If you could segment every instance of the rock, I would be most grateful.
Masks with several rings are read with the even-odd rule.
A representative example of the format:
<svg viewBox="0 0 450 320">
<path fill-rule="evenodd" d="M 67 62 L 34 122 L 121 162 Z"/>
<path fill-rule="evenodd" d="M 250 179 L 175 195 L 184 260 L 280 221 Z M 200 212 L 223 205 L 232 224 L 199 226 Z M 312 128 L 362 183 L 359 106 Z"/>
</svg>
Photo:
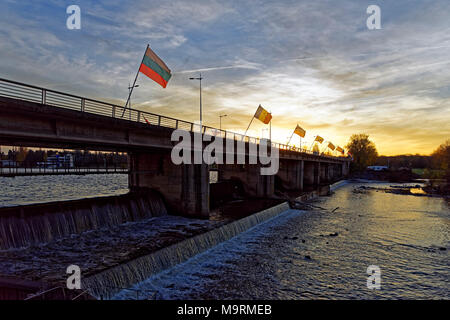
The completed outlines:
<svg viewBox="0 0 450 320">
<path fill-rule="evenodd" d="M 338 233 L 337 232 L 329 234 L 330 237 L 333 237 L 338 236 Z"/>
</svg>

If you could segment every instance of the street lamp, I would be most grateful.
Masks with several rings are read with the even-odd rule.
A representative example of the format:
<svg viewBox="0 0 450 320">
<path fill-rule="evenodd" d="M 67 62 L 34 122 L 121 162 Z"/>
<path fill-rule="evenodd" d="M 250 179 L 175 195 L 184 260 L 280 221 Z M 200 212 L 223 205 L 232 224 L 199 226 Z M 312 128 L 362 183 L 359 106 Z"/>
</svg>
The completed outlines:
<svg viewBox="0 0 450 320">
<path fill-rule="evenodd" d="M 224 115 L 219 115 L 220 123 L 219 129 L 222 130 L 221 127 L 222 119 L 223 117 L 227 117 L 227 114 L 222 114 Z"/>
<path fill-rule="evenodd" d="M 188 79 L 193 80 L 199 80 L 199 84 L 200 84 L 199 88 L 200 92 L 200 128 L 202 128 L 202 87 L 201 82 L 203 78 L 202 77 L 200 72 L 199 77 L 191 77 Z"/>
<path fill-rule="evenodd" d="M 133 86 L 130 86 L 130 82 L 128 87 L 129 93 L 129 99 L 128 103 L 129 109 L 129 118 L 131 121 L 131 92 L 133 88 L 136 88 L 140 86 L 137 84 Z"/>
</svg>

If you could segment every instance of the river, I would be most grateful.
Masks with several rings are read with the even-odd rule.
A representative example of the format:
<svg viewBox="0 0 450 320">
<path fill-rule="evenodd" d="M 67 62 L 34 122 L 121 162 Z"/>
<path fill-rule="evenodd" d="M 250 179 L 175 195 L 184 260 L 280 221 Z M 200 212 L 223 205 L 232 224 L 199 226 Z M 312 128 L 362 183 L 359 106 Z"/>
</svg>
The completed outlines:
<svg viewBox="0 0 450 320">
<path fill-rule="evenodd" d="M 84 198 L 119 195 L 124 194 L 129 192 L 127 174 L 88 174 L 84 175 L 56 175 L 0 177 L 0 207 L 6 207 L 56 201 L 73 200 Z M 210 171 L 210 182 L 213 183 L 217 182 L 217 171 Z"/>
<path fill-rule="evenodd" d="M 321 197 L 312 203 L 316 208 L 308 211 L 290 210 L 172 268 L 167 270 L 117 294 L 116 299 L 133 299 L 137 296 L 145 298 L 147 292 L 157 292 L 157 299 L 376 299 L 450 299 L 449 269 L 450 231 L 450 205 L 445 199 L 415 195 L 401 195 L 368 188 L 386 188 L 394 184 L 373 183 L 350 183 L 338 189 L 330 197 Z M 1 178 L 0 206 L 10 206 L 41 202 L 128 193 L 127 175 L 113 175 L 55 176 Z M 381 288 L 376 290 L 367 289 L 367 268 L 372 265 L 378 266 L 381 271 Z M 142 294 L 136 296 L 136 290 Z"/>
<path fill-rule="evenodd" d="M 139 284 L 116 295 L 115 299 L 135 299 L 137 289 L 143 299 L 146 292 L 157 292 L 156 298 L 161 299 L 450 299 L 449 271 L 450 211 L 448 202 L 441 198 L 394 194 L 376 190 L 359 189 L 360 186 L 387 187 L 394 184 L 378 183 L 352 183 L 339 188 L 329 197 L 323 197 L 312 203 L 317 209 L 305 211 L 290 210 L 174 267 L 156 275 Z M 367 268 L 372 265 L 379 266 L 381 273 L 381 286 L 379 290 L 367 288 Z"/>
<path fill-rule="evenodd" d="M 102 196 L 108 196 L 124 194 L 129 192 L 128 185 L 128 175 L 124 174 L 90 174 L 86 175 L 31 176 L 5 177 L 0 177 L 0 184 L 1 188 L 0 197 L 0 207 L 14 206 L 56 201 L 71 200 Z"/>
</svg>

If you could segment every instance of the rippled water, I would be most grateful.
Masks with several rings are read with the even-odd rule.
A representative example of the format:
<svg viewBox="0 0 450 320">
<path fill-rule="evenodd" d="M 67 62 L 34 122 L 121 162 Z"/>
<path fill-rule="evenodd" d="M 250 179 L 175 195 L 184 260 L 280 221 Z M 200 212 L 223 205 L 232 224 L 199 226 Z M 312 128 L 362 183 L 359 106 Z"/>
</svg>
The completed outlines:
<svg viewBox="0 0 450 320">
<path fill-rule="evenodd" d="M 128 192 L 128 175 L 124 174 L 91 174 L 89 175 L 71 175 L 49 176 L 28 176 L 11 178 L 9 177 L 0 177 L 0 207 L 3 207 L 64 200 L 72 200 L 91 197 L 117 195 L 123 194 Z"/>
<path fill-rule="evenodd" d="M 381 191 L 356 189 L 361 184 L 349 184 L 335 191 L 332 196 L 319 199 L 313 204 L 327 210 L 302 211 L 294 210 L 286 211 L 277 217 L 207 251 L 175 267 L 158 274 L 128 290 L 124 290 L 117 295 L 116 299 L 135 299 L 137 289 L 142 293 L 158 291 L 158 298 L 167 299 L 335 299 L 346 298 L 369 299 L 382 298 L 405 299 L 450 299 L 449 271 L 450 263 L 448 252 L 450 248 L 450 207 L 444 199 L 386 193 Z M 381 290 L 371 290 L 367 288 L 367 268 L 371 264 L 381 268 Z M 364 186 L 386 187 L 390 185 L 370 183 Z"/>
</svg>

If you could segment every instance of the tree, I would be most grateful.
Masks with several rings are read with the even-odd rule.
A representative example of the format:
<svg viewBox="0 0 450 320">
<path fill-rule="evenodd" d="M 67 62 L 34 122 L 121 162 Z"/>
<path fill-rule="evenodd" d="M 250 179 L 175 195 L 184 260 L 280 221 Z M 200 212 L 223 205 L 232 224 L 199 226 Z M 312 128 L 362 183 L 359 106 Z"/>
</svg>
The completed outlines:
<svg viewBox="0 0 450 320">
<path fill-rule="evenodd" d="M 447 179 L 450 181 L 450 140 L 447 140 L 446 142 L 442 144 L 433 152 L 432 157 L 432 163 L 434 168 L 442 170 L 445 170 Z"/>
<path fill-rule="evenodd" d="M 356 171 L 361 171 L 365 170 L 368 166 L 372 165 L 376 162 L 378 155 L 375 144 L 369 140 L 369 135 L 365 134 L 353 134 L 350 138 L 350 140 L 346 147 L 353 157 L 353 161 L 351 165 L 352 169 Z"/>
<path fill-rule="evenodd" d="M 19 150 L 16 155 L 16 161 L 21 162 L 25 161 L 28 151 L 28 149 L 24 147 L 19 147 Z"/>
</svg>

